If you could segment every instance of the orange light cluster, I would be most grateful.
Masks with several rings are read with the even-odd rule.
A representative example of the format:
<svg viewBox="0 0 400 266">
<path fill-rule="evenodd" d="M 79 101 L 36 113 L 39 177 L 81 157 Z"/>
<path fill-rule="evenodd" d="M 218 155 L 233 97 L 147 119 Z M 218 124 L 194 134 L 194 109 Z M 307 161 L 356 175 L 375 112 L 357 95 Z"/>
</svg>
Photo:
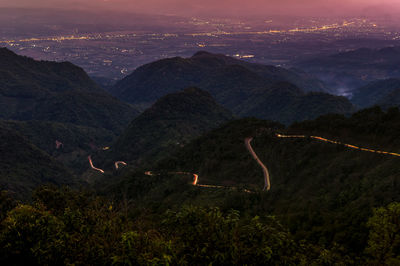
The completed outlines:
<svg viewBox="0 0 400 266">
<path fill-rule="evenodd" d="M 189 175 L 193 175 L 194 179 L 192 185 L 197 187 L 208 188 L 215 188 L 232 189 L 237 189 L 237 187 L 233 187 L 223 186 L 214 185 L 198 184 L 199 176 L 200 175 L 192 173 L 186 172 L 168 172 L 168 174 L 174 174 Z M 151 171 L 146 171 L 144 174 L 148 176 L 154 176 L 158 174 L 155 174 Z M 245 189 L 243 191 L 247 193 L 256 193 L 249 190 Z"/>
<path fill-rule="evenodd" d="M 315 139 L 321 141 L 339 145 L 342 145 L 349 148 L 358 150 L 363 151 L 374 153 L 389 155 L 400 157 L 400 154 L 391 152 L 377 150 L 360 147 L 353 145 L 332 140 L 327 139 L 322 137 L 316 136 L 310 136 L 311 139 Z M 281 138 L 306 138 L 306 136 L 302 135 L 288 135 L 276 134 L 276 137 Z"/>
</svg>

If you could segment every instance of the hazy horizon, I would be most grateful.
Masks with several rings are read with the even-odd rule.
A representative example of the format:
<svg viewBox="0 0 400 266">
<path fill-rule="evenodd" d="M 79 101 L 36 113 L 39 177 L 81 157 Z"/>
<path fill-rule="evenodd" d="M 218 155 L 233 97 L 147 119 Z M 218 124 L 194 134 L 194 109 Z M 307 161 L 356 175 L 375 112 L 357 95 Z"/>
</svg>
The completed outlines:
<svg viewBox="0 0 400 266">
<path fill-rule="evenodd" d="M 96 11 L 105 10 L 123 11 L 128 12 L 154 14 L 166 14 L 184 16 L 191 16 L 195 15 L 208 16 L 242 16 L 281 15 L 312 16 L 338 16 L 361 15 L 374 15 L 378 16 L 395 15 L 400 9 L 400 2 L 396 0 L 291 0 L 248 0 L 244 5 L 242 0 L 221 0 L 217 1 L 205 0 L 115 0 L 15 0 L 0 0 L 0 7 L 48 8 L 81 9 Z"/>
</svg>

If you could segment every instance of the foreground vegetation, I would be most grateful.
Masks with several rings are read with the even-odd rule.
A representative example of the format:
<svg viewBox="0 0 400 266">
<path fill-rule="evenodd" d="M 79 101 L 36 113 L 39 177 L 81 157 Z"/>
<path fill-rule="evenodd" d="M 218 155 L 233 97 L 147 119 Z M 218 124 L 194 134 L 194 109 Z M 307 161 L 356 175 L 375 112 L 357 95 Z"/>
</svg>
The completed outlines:
<svg viewBox="0 0 400 266">
<path fill-rule="evenodd" d="M 400 203 L 394 203 L 376 210 L 368 220 L 369 234 L 368 245 L 360 257 L 346 257 L 346 250 L 339 246 L 327 249 L 320 245 L 312 245 L 303 240 L 297 240 L 273 217 L 242 217 L 238 211 L 232 210 L 224 212 L 217 208 L 205 208 L 190 206 L 185 206 L 177 211 L 168 210 L 159 216 L 135 212 L 135 207 L 126 204 L 113 202 L 86 192 L 73 191 L 67 188 L 62 189 L 46 186 L 36 190 L 31 204 L 16 203 L 3 192 L 0 199 L 1 217 L 0 238 L 1 254 L 0 258 L 2 265 L 28 264 L 33 265 L 61 265 L 65 264 L 88 265 L 147 265 L 151 264 L 164 265 L 174 264 L 185 265 L 203 265 L 207 264 L 228 265 L 234 264 L 307 265 L 348 265 L 353 264 L 366 265 L 389 264 L 394 265 L 400 263 L 399 251 L 400 247 Z"/>
</svg>

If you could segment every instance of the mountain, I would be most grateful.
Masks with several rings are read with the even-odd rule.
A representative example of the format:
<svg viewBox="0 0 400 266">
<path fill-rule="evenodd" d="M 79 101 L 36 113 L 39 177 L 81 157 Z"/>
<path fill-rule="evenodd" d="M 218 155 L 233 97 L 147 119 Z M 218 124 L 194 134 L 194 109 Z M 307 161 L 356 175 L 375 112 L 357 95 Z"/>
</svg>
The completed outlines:
<svg viewBox="0 0 400 266">
<path fill-rule="evenodd" d="M 236 115 L 243 117 L 254 116 L 258 118 L 276 120 L 288 124 L 306 119 L 312 119 L 327 113 L 340 113 L 347 114 L 352 112 L 354 108 L 347 99 L 330 95 L 321 91 L 325 90 L 322 83 L 306 73 L 296 69 L 292 71 L 272 66 L 249 63 L 219 54 L 212 54 L 205 52 L 199 52 L 190 58 L 173 58 L 157 61 L 139 68 L 130 75 L 116 84 L 114 92 L 118 97 L 140 106 L 146 106 L 162 95 L 193 85 L 207 91 L 221 104 L 232 111 Z M 309 92 L 314 90 L 319 90 L 319 92 Z"/>
<path fill-rule="evenodd" d="M 398 106 L 396 107 L 400 107 L 400 89 L 399 89 L 392 91 L 392 92 L 381 99 L 378 103 L 378 105 L 382 106 L 384 108 L 388 108 Z"/>
<path fill-rule="evenodd" d="M 263 214 L 273 215 L 287 226 L 297 239 L 304 239 L 327 246 L 340 246 L 350 254 L 360 254 L 366 246 L 368 237 L 367 220 L 372 214 L 374 208 L 386 205 L 393 201 L 400 201 L 398 190 L 400 189 L 399 156 L 360 150 L 343 145 L 326 142 L 309 136 L 320 137 L 365 148 L 400 154 L 400 142 L 398 136 L 400 128 L 400 110 L 390 108 L 386 113 L 378 107 L 357 112 L 353 116 L 333 115 L 323 116 L 315 120 L 295 124 L 287 128 L 275 123 L 254 119 L 243 119 L 230 122 L 192 141 L 183 147 L 145 169 L 127 173 L 119 183 L 113 185 L 107 184 L 113 193 L 125 193 L 144 209 L 148 208 L 159 211 L 184 205 L 203 206 L 218 206 L 224 210 L 235 209 L 250 215 Z M 271 191 L 261 193 L 264 183 L 263 173 L 260 166 L 245 147 L 245 138 L 254 138 L 251 144 L 256 154 L 269 170 L 271 185 Z M 193 176 L 178 174 L 180 172 L 198 173 L 198 184 L 207 186 L 205 187 L 191 185 Z M 305 137 L 278 138 L 275 133 L 300 136 Z M 144 170 L 152 170 L 154 177 L 144 176 Z M 248 189 L 254 193 L 246 193 L 244 189 Z"/>
<path fill-rule="evenodd" d="M 309 120 L 328 113 L 351 114 L 355 109 L 353 105 L 344 97 L 340 96 L 336 96 L 321 92 L 311 92 L 305 93 L 297 87 L 289 83 L 283 82 L 273 84 L 269 88 L 262 90 L 254 91 L 253 95 L 232 110 L 240 116 L 245 117 L 255 117 L 269 120 L 278 121 L 287 125 L 297 121 Z"/>
<path fill-rule="evenodd" d="M 339 91 L 353 90 L 359 87 L 367 85 L 368 83 L 379 79 L 400 78 L 400 71 L 398 67 L 400 63 L 400 47 L 384 47 L 386 48 L 376 49 L 362 48 L 351 51 L 343 52 L 327 56 L 313 58 L 297 63 L 296 66 L 314 75 L 318 78 L 323 81 L 329 86 Z"/>
<path fill-rule="evenodd" d="M 209 93 L 196 88 L 187 88 L 181 92 L 170 94 L 161 98 L 152 106 L 132 121 L 126 130 L 117 140 L 111 149 L 116 159 L 128 161 L 133 161 L 151 156 L 153 158 L 163 152 L 170 152 L 180 146 L 185 145 L 188 141 L 225 122 L 233 118 L 231 113 L 216 103 Z"/>
<path fill-rule="evenodd" d="M 285 127 L 279 123 L 251 118 L 234 120 L 227 123 L 218 128 L 204 134 L 200 137 L 195 139 L 167 158 L 163 158 L 155 165 L 153 170 L 163 172 L 186 172 L 195 173 L 200 176 L 199 183 L 215 185 L 244 187 L 255 190 L 261 190 L 264 181 L 261 170 L 244 145 L 246 138 L 255 136 L 261 132 L 271 132 L 278 131 Z"/>
<path fill-rule="evenodd" d="M 18 120 L 44 120 L 69 123 L 80 125 L 103 128 L 117 132 L 121 131 L 137 113 L 131 106 L 116 99 L 96 85 L 81 68 L 67 62 L 60 63 L 43 61 L 36 61 L 30 58 L 19 56 L 5 48 L 0 48 L 0 118 Z"/>
<path fill-rule="evenodd" d="M 87 169 L 87 156 L 109 145 L 115 140 L 116 136 L 113 132 L 102 128 L 94 128 L 65 123 L 32 120 L 30 121 L 14 121 L 10 120 L 4 121 L 0 120 L 0 126 L 16 131 L 36 146 L 47 153 L 70 169 L 73 172 L 78 174 Z"/>
<path fill-rule="evenodd" d="M 0 125 L 0 149 L 2 154 L 0 157 L 0 186 L 2 190 L 7 190 L 17 198 L 29 198 L 30 193 L 38 186 L 43 184 L 50 183 L 58 185 L 76 185 L 77 181 L 73 175 L 59 162 L 54 159 L 31 143 L 15 131 L 9 129 Z"/>
<path fill-rule="evenodd" d="M 219 54 L 213 54 L 206 52 L 199 52 L 188 58 L 182 58 L 178 57 L 161 60 L 140 67 L 131 74 L 122 80 L 118 82 L 114 88 L 114 94 L 121 99 L 137 105 L 147 106 L 160 97 L 170 93 L 178 91 L 191 86 L 198 87 L 207 91 L 219 102 L 228 108 L 232 108 L 252 94 L 252 89 L 266 87 L 277 81 L 288 81 L 307 91 L 324 91 L 325 89 L 321 83 L 296 72 L 277 67 L 258 64 L 250 63 Z"/>
<path fill-rule="evenodd" d="M 351 100 L 354 104 L 362 108 L 369 107 L 374 105 L 378 105 L 386 107 L 395 106 L 400 106 L 400 99 L 398 95 L 400 95 L 400 79 L 393 79 L 380 80 L 372 82 L 363 87 L 359 88 L 355 91 Z"/>
<path fill-rule="evenodd" d="M 39 121 L 35 120 L 27 121 L 0 120 L 0 125 L 10 128 L 18 132 L 39 148 L 52 155 L 56 149 L 56 139 L 64 144 L 62 148 L 63 152 L 70 152 L 76 149 L 93 150 L 101 148 L 112 142 L 116 136 L 112 132 L 105 129 L 88 127 L 65 123 L 61 123 L 46 121 Z"/>
</svg>

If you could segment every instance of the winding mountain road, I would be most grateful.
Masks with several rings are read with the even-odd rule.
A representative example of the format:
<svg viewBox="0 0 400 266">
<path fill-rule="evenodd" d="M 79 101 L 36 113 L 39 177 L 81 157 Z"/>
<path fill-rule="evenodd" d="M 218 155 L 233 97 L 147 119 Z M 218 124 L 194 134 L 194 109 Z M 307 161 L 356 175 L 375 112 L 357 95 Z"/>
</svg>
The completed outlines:
<svg viewBox="0 0 400 266">
<path fill-rule="evenodd" d="M 277 133 L 274 135 L 278 138 L 300 138 L 304 139 L 308 138 L 320 141 L 338 145 L 342 145 L 349 148 L 362 151 L 380 154 L 393 156 L 400 157 L 400 153 L 389 152 L 378 150 L 365 148 L 337 141 L 332 140 L 317 136 L 295 135 L 286 135 Z M 270 176 L 268 169 L 264 164 L 259 158 L 251 145 L 251 141 L 253 140 L 253 136 L 245 139 L 245 145 L 247 149 L 255 161 L 259 164 L 263 171 L 264 179 L 264 185 L 263 189 L 268 191 L 271 189 Z M 199 184 L 199 175 L 197 174 L 186 172 L 170 172 L 167 174 L 176 174 L 193 175 L 193 180 L 192 185 L 195 186 L 207 188 L 216 188 L 237 189 L 237 187 L 230 187 L 214 185 Z M 104 170 L 95 167 L 92 161 L 91 156 L 88 156 L 89 163 L 92 169 L 104 174 Z M 118 161 L 114 164 L 116 169 L 119 169 L 119 165 L 128 165 L 122 161 Z M 150 171 L 144 173 L 149 176 L 157 175 Z M 58 149 L 59 147 L 64 145 L 62 143 L 57 141 L 56 144 Z M 255 193 L 255 192 L 245 189 L 244 188 L 244 192 L 249 193 Z M 107 150 L 110 148 L 106 147 L 102 150 Z"/>
<path fill-rule="evenodd" d="M 199 175 L 197 174 L 186 172 L 168 172 L 168 174 L 176 174 L 189 175 L 193 175 L 193 180 L 192 185 L 197 187 L 208 188 L 215 188 L 232 189 L 239 189 L 236 187 L 222 186 L 216 185 L 198 184 L 199 179 Z M 151 171 L 146 171 L 144 174 L 148 176 L 154 176 L 159 174 L 155 174 Z M 249 193 L 256 193 L 247 189 L 243 189 L 244 192 Z"/>
<path fill-rule="evenodd" d="M 264 182 L 265 182 L 263 190 L 265 191 L 265 190 L 269 191 L 271 187 L 270 182 L 270 177 L 269 172 L 267 168 L 259 158 L 253 149 L 251 145 L 251 140 L 252 142 L 253 138 L 246 138 L 245 141 L 245 145 L 248 150 L 252 156 L 261 167 L 263 171 L 264 177 Z"/>
<path fill-rule="evenodd" d="M 114 163 L 116 170 L 120 169 L 119 168 L 120 163 L 121 165 L 128 166 L 126 165 L 128 164 L 123 161 L 118 161 Z"/>
<path fill-rule="evenodd" d="M 349 144 L 327 139 L 322 137 L 316 136 L 309 136 L 309 138 L 324 142 L 325 142 L 333 144 L 342 145 L 349 148 L 362 151 L 380 154 L 389 155 L 393 156 L 400 157 L 399 153 L 388 152 L 379 150 L 364 148 Z M 281 138 L 308 138 L 308 136 L 302 135 L 288 135 L 278 134 L 277 132 L 276 137 Z"/>
<path fill-rule="evenodd" d="M 92 169 L 98 171 L 103 174 L 105 173 L 104 170 L 97 168 L 94 166 L 92 161 L 91 156 L 88 156 L 89 163 Z"/>
</svg>

